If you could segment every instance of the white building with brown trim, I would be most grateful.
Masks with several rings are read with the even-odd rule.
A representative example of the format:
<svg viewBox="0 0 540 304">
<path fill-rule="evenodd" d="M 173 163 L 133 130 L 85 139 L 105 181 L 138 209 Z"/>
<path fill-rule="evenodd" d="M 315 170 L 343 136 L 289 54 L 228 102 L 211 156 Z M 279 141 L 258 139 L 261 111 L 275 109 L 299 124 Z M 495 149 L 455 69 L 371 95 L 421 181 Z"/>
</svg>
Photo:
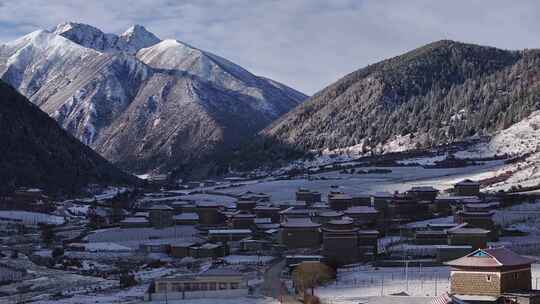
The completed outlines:
<svg viewBox="0 0 540 304">
<path fill-rule="evenodd" d="M 162 301 L 201 298 L 234 298 L 248 295 L 248 288 L 247 281 L 242 273 L 236 271 L 225 269 L 215 269 L 199 274 L 181 275 L 156 279 L 145 296 L 146 301 Z"/>
</svg>

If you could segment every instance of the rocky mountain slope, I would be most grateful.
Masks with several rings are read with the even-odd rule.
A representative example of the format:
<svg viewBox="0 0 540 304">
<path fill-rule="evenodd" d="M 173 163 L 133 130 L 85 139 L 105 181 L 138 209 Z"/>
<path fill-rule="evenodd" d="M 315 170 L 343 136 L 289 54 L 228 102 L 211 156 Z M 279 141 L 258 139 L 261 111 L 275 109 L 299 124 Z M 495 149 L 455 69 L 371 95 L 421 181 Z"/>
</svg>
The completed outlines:
<svg viewBox="0 0 540 304">
<path fill-rule="evenodd" d="M 88 184 L 100 184 L 104 185 L 121 184 L 129 184 L 135 182 L 136 178 L 121 171 L 65 131 L 52 119 L 6 83 L 0 80 L 0 155 L 0 192 L 7 191 L 23 186 L 32 187 L 39 187 L 54 193 L 75 193 Z"/>
<path fill-rule="evenodd" d="M 122 34 L 118 35 L 108 33 L 104 33 L 100 30 L 92 26 L 78 23 L 69 22 L 58 25 L 53 31 L 54 34 L 62 36 L 82 46 L 104 52 L 116 52 L 121 51 L 134 54 L 140 49 L 151 46 L 160 42 L 159 38 L 145 29 L 145 28 L 139 25 L 135 25 L 131 27 Z"/>
<path fill-rule="evenodd" d="M 540 102 L 540 50 L 511 51 L 450 41 L 439 41 L 404 54 L 361 69 L 346 76 L 321 91 L 264 130 L 261 134 L 284 145 L 304 150 L 327 150 L 350 149 L 360 153 L 374 151 L 380 153 L 430 147 L 486 135 L 490 136 L 517 123 L 539 108 Z"/>
<path fill-rule="evenodd" d="M 0 77 L 13 86 L 61 124 L 67 130 L 109 160 L 130 171 L 138 173 L 178 171 L 203 175 L 215 169 L 215 163 L 210 161 L 256 133 L 305 99 L 305 95 L 276 82 L 254 75 L 230 61 L 175 40 L 161 40 L 140 26 L 134 26 L 121 35 L 106 34 L 91 26 L 74 23 L 58 25 L 53 31 L 37 31 L 0 47 Z"/>
</svg>

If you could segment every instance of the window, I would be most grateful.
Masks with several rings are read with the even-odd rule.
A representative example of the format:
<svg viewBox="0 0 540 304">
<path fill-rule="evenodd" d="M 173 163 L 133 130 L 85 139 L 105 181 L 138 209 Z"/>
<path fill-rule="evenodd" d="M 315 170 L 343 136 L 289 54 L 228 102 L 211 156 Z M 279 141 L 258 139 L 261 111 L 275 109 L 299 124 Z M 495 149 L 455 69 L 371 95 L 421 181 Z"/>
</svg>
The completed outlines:
<svg viewBox="0 0 540 304">
<path fill-rule="evenodd" d="M 165 292 L 167 289 L 167 283 L 157 283 L 156 286 L 156 290 L 159 292 Z"/>
<path fill-rule="evenodd" d="M 519 277 L 519 273 L 514 273 L 514 279 L 518 279 Z"/>
<path fill-rule="evenodd" d="M 491 282 L 491 275 L 487 275 L 486 278 L 487 281 L 490 282 Z"/>
<path fill-rule="evenodd" d="M 230 283 L 230 289 L 238 289 L 239 287 L 239 283 Z"/>
<path fill-rule="evenodd" d="M 173 283 L 172 286 L 172 291 L 177 292 L 183 291 L 182 290 L 182 288 L 183 284 L 181 283 Z"/>
<path fill-rule="evenodd" d="M 227 283 L 219 283 L 219 288 L 220 290 L 224 290 L 227 289 Z"/>
<path fill-rule="evenodd" d="M 209 290 L 216 290 L 217 288 L 217 284 L 215 282 L 211 282 L 210 284 L 209 282 Z"/>
<path fill-rule="evenodd" d="M 481 250 L 479 250 L 479 251 L 473 254 L 472 256 L 475 257 L 489 257 L 489 255 L 483 251 Z"/>
</svg>

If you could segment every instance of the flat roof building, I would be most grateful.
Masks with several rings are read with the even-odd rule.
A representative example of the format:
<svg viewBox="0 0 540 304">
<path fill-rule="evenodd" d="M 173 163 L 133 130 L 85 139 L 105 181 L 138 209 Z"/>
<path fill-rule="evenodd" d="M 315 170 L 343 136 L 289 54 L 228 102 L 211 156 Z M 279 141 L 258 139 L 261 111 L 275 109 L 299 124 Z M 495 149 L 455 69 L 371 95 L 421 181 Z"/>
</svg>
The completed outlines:
<svg viewBox="0 0 540 304">
<path fill-rule="evenodd" d="M 146 300 L 151 301 L 180 300 L 204 297 L 203 298 L 213 297 L 218 298 L 236 298 L 248 295 L 247 281 L 242 273 L 236 271 L 224 269 L 214 269 L 200 274 L 181 275 L 156 279 L 153 284 L 154 288 L 153 292 L 149 292 L 146 296 Z"/>
<path fill-rule="evenodd" d="M 373 207 L 365 206 L 356 206 L 346 209 L 344 212 L 345 215 L 353 220 L 356 226 L 361 227 L 374 227 L 377 223 L 380 218 L 380 212 Z"/>
<path fill-rule="evenodd" d="M 468 245 L 475 249 L 482 249 L 487 247 L 487 243 L 489 236 L 490 231 L 485 229 L 477 228 L 467 228 L 458 226 L 458 227 L 451 229 L 447 230 L 448 238 L 448 245 L 457 246 Z"/>
<path fill-rule="evenodd" d="M 306 202 L 307 205 L 311 205 L 318 202 L 321 202 L 321 193 L 317 191 L 312 191 L 308 189 L 303 188 L 299 188 L 296 192 L 296 200 L 298 201 L 302 201 Z"/>
<path fill-rule="evenodd" d="M 342 218 L 343 214 L 342 212 L 331 210 L 333 211 L 328 211 L 318 212 L 316 216 L 314 218 L 315 221 L 320 224 L 324 224 L 332 220 L 337 220 Z"/>
<path fill-rule="evenodd" d="M 430 186 L 420 186 L 418 187 L 412 187 L 407 193 L 415 198 L 419 201 L 429 201 L 433 202 L 436 198 L 439 192 L 439 190 Z"/>
<path fill-rule="evenodd" d="M 256 215 L 257 218 L 270 218 L 273 224 L 274 223 L 279 223 L 280 221 L 280 208 L 275 206 L 271 206 L 259 205 L 261 206 L 257 206 L 253 209 L 253 213 Z"/>
<path fill-rule="evenodd" d="M 208 239 L 213 242 L 223 242 L 238 241 L 245 238 L 252 236 L 252 231 L 249 229 L 212 229 L 208 231 Z"/>
<path fill-rule="evenodd" d="M 328 194 L 328 204 L 331 210 L 342 211 L 347 209 L 348 208 L 352 207 L 353 203 L 353 200 L 351 195 L 340 193 L 332 193 Z"/>
<path fill-rule="evenodd" d="M 150 223 L 147 218 L 143 217 L 130 217 L 126 218 L 120 222 L 120 227 L 123 228 L 138 228 L 151 227 Z"/>
<path fill-rule="evenodd" d="M 196 211 L 199 217 L 199 224 L 207 226 L 212 226 L 221 225 L 225 223 L 226 219 L 224 215 L 221 211 L 222 205 L 218 203 L 214 202 L 198 202 Z"/>
<path fill-rule="evenodd" d="M 289 249 L 304 248 L 316 248 L 320 247 L 321 241 L 321 225 L 313 222 L 308 218 L 292 218 L 285 222 L 281 223 L 281 228 L 280 235 L 281 243 Z"/>
<path fill-rule="evenodd" d="M 163 228 L 173 226 L 174 224 L 173 218 L 174 214 L 174 210 L 172 207 L 165 205 L 156 205 L 149 208 L 148 213 L 149 211 L 149 219 L 152 226 L 158 228 Z"/>
<path fill-rule="evenodd" d="M 466 179 L 459 182 L 454 185 L 454 192 L 456 195 L 463 196 L 478 196 L 480 193 L 480 183 L 476 181 L 473 181 L 469 179 Z"/>
<path fill-rule="evenodd" d="M 323 228 L 322 245 L 322 250 L 323 254 L 328 261 L 340 265 L 356 263 L 360 261 L 361 255 L 358 240 L 358 228 L 353 228 L 345 229 Z"/>
<path fill-rule="evenodd" d="M 236 209 L 240 211 L 252 212 L 255 207 L 256 207 L 257 203 L 255 200 L 245 200 L 241 199 L 236 202 Z"/>
<path fill-rule="evenodd" d="M 195 225 L 199 223 L 199 215 L 196 213 L 182 213 L 177 215 L 173 218 L 174 220 L 176 225 Z"/>
<path fill-rule="evenodd" d="M 255 224 L 254 223 L 256 216 L 253 214 L 241 212 L 232 216 L 231 221 L 231 225 L 233 229 L 249 229 L 253 228 Z"/>
</svg>

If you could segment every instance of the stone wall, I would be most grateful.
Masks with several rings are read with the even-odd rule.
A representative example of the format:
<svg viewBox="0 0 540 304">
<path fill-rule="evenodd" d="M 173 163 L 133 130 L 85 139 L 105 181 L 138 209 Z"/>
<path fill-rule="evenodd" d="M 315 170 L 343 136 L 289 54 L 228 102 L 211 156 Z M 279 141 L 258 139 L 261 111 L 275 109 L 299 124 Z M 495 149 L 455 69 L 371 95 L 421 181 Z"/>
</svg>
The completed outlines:
<svg viewBox="0 0 540 304">
<path fill-rule="evenodd" d="M 499 275 L 495 273 L 487 273 L 465 272 L 456 272 L 452 271 L 451 276 L 451 293 L 469 295 L 477 295 L 498 296 L 501 292 L 501 279 Z"/>
</svg>

